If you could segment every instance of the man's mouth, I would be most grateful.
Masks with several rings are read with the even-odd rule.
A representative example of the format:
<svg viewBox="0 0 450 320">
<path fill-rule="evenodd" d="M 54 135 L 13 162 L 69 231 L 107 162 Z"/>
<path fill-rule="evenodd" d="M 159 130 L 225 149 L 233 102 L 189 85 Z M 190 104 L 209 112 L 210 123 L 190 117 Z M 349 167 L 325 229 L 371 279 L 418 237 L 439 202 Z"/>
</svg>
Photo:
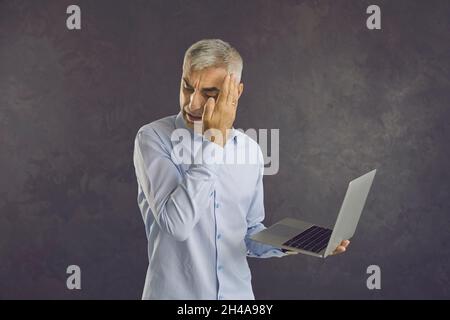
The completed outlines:
<svg viewBox="0 0 450 320">
<path fill-rule="evenodd" d="M 186 117 L 189 122 L 193 123 L 195 121 L 202 121 L 202 116 L 196 116 L 192 115 L 187 112 L 186 113 Z"/>
</svg>

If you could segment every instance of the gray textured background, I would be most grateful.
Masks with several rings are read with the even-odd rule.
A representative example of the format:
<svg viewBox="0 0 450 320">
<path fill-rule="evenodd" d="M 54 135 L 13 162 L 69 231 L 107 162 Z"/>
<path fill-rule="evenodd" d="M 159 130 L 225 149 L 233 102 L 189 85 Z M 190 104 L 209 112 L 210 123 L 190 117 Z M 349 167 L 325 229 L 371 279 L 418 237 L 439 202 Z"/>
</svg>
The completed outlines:
<svg viewBox="0 0 450 320">
<path fill-rule="evenodd" d="M 270 224 L 283 217 L 292 216 L 332 225 L 349 180 L 373 168 L 379 168 L 362 219 L 348 253 L 324 260 L 303 256 L 264 260 L 250 259 L 256 297 L 264 299 L 343 298 L 450 298 L 449 135 L 450 1 L 376 1 L 382 8 L 382 31 L 369 31 L 365 26 L 367 6 L 373 1 L 81 1 L 0 1 L 0 298 L 140 298 L 147 261 L 144 228 L 136 202 L 137 189 L 132 161 L 133 138 L 140 125 L 179 111 L 178 94 L 182 57 L 188 45 L 202 38 L 219 37 L 235 45 L 244 57 L 244 89 L 236 124 L 238 128 L 280 128 L 280 172 L 265 179 L 266 224 Z M 82 31 L 68 31 L 65 26 L 67 5 L 77 2 L 82 8 Z M 72 263 L 82 268 L 82 291 L 67 291 L 65 268 Z M 372 263 L 382 267 L 382 290 L 370 292 L 366 287 L 366 267 Z"/>
</svg>

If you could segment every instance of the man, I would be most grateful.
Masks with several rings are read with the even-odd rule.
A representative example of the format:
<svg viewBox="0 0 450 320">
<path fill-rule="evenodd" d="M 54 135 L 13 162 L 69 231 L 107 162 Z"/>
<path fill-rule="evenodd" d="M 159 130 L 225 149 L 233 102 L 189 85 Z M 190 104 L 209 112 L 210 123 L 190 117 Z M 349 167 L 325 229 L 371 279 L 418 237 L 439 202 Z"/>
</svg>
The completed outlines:
<svg viewBox="0 0 450 320">
<path fill-rule="evenodd" d="M 142 299 L 254 299 L 251 284 L 251 275 L 247 261 L 247 256 L 264 258 L 285 256 L 292 253 L 252 241 L 249 236 L 264 229 L 263 176 L 264 163 L 261 159 L 261 151 L 257 143 L 245 134 L 233 128 L 239 98 L 243 91 L 243 85 L 240 81 L 243 64 L 242 59 L 238 52 L 226 42 L 216 39 L 207 39 L 193 44 L 185 53 L 180 90 L 180 113 L 158 120 L 139 128 L 135 141 L 134 162 L 138 185 L 138 203 L 144 220 L 148 244 L 149 262 Z M 217 155 L 232 154 L 243 150 L 254 154 L 258 161 L 251 163 L 222 163 L 215 161 Z M 179 161 L 174 150 L 181 147 L 185 155 L 192 155 L 190 162 Z M 188 132 L 181 141 L 173 138 L 173 133 L 180 130 Z M 334 252 L 344 252 L 349 241 L 344 241 Z M 197 150 L 193 150 L 192 145 L 197 145 Z"/>
</svg>

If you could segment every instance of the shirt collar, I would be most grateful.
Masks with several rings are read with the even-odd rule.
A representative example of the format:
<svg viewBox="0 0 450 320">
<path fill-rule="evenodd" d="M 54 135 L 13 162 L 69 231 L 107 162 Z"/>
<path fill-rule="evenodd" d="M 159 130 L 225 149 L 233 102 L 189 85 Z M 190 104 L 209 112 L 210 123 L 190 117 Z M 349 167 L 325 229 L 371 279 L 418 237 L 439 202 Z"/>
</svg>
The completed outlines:
<svg viewBox="0 0 450 320">
<path fill-rule="evenodd" d="M 180 110 L 176 117 L 175 121 L 175 125 L 177 129 L 182 128 L 186 129 L 190 131 L 191 135 L 194 134 L 194 139 L 200 139 L 203 137 L 197 133 L 194 132 L 193 128 L 188 128 L 183 117 L 183 114 L 181 110 Z M 238 140 L 238 130 L 236 130 L 233 126 L 231 129 L 230 135 L 230 139 L 233 139 L 235 144 L 237 144 Z"/>
</svg>

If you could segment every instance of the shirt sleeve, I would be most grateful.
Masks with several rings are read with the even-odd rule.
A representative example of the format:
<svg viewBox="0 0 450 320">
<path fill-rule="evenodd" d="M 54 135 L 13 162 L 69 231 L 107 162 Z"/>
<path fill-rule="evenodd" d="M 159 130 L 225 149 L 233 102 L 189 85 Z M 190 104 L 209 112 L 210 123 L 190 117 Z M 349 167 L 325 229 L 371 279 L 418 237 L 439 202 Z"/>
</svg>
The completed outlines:
<svg viewBox="0 0 450 320">
<path fill-rule="evenodd" d="M 154 218 L 160 229 L 169 234 L 179 241 L 186 240 L 197 223 L 212 199 L 216 175 L 217 166 L 211 158 L 214 152 L 223 152 L 223 148 L 216 144 L 205 139 L 195 156 L 195 160 L 183 176 L 154 129 L 138 132 L 135 139 L 133 158 L 137 180 L 151 209 Z M 153 223 L 153 219 L 143 218 L 148 231 L 148 220 Z M 197 160 L 204 159 L 201 163 Z"/>
<path fill-rule="evenodd" d="M 245 239 L 247 250 L 247 256 L 260 258 L 281 257 L 288 255 L 279 248 L 258 242 L 249 238 L 250 236 L 263 230 L 266 229 L 265 225 L 261 222 L 265 219 L 264 198 L 263 181 L 264 163 L 262 159 L 262 154 L 258 147 L 259 153 L 259 174 L 254 196 L 247 216 L 247 233 Z"/>
</svg>

